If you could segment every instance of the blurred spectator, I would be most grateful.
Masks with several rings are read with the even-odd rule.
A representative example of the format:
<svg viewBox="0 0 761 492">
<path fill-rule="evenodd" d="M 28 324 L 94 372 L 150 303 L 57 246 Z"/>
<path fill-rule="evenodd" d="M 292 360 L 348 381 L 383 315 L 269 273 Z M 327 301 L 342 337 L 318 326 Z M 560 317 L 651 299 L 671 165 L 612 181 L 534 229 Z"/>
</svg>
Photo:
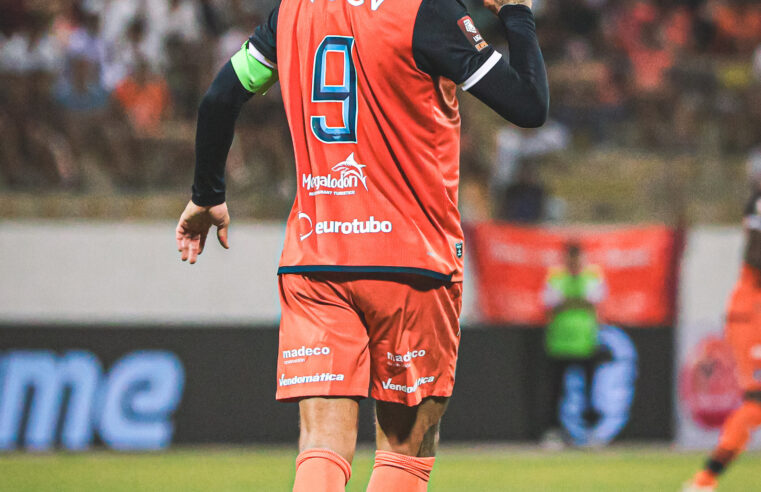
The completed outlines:
<svg viewBox="0 0 761 492">
<path fill-rule="evenodd" d="M 162 37 L 165 39 L 176 37 L 187 43 L 194 43 L 199 41 L 202 33 L 198 10 L 196 2 L 189 0 L 169 0 L 165 16 L 166 20 L 165 24 L 160 27 Z"/>
<path fill-rule="evenodd" d="M 536 160 L 544 156 L 562 151 L 570 145 L 570 136 L 567 128 L 556 121 L 550 121 L 541 129 L 522 130 L 511 127 L 504 127 L 497 134 L 497 157 L 490 182 L 499 220 L 522 223 L 536 223 L 546 218 L 548 197 L 544 186 L 540 183 L 536 170 Z"/>
<path fill-rule="evenodd" d="M 516 223 L 533 224 L 541 222 L 545 214 L 548 197 L 544 186 L 539 182 L 535 166 L 525 163 L 520 166 L 515 181 L 508 185 L 497 198 L 498 210 L 498 218 L 504 221 Z"/>
<path fill-rule="evenodd" d="M 551 382 L 552 388 L 551 394 L 552 402 L 549 408 L 552 413 L 552 420 L 546 440 L 557 440 L 557 432 L 560 428 L 561 403 L 568 369 L 577 365 L 584 371 L 584 386 L 585 396 L 583 417 L 589 426 L 595 425 L 599 417 L 599 412 L 595 409 L 592 394 L 593 380 L 597 365 L 603 357 L 598 340 L 598 330 L 597 307 L 607 295 L 607 288 L 601 270 L 596 266 L 583 264 L 581 245 L 575 242 L 571 242 L 566 245 L 564 265 L 551 268 L 548 273 L 543 299 L 548 311 L 549 324 L 546 333 L 545 346 L 552 370 Z"/>
<path fill-rule="evenodd" d="M 167 83 L 162 77 L 152 72 L 147 61 L 141 59 L 137 64 L 134 74 L 123 80 L 114 91 L 114 96 L 120 107 L 127 116 L 136 134 L 143 136 L 160 137 L 162 119 L 167 115 L 170 103 Z"/>
<path fill-rule="evenodd" d="M 756 81 L 761 82 L 761 43 L 756 49 L 753 56 L 753 73 Z"/>
<path fill-rule="evenodd" d="M 155 69 L 159 69 L 160 63 L 160 56 L 156 54 L 154 48 L 148 40 L 146 32 L 146 22 L 144 18 L 138 17 L 130 22 L 125 33 L 125 38 L 120 42 L 110 45 L 108 59 L 104 72 L 104 84 L 111 90 L 132 73 L 139 60 L 145 60 L 152 65 Z"/>
<path fill-rule="evenodd" d="M 24 73 L 34 71 L 55 72 L 61 68 L 61 62 L 64 48 L 59 41 L 48 33 L 48 23 L 42 16 L 29 16 L 26 24 L 0 44 L 0 68 L 3 72 Z"/>
<path fill-rule="evenodd" d="M 109 94 L 102 84 L 99 74 L 99 67 L 96 60 L 85 52 L 81 53 L 70 53 L 67 65 L 67 69 L 54 88 L 55 99 L 64 110 L 73 113 L 94 113 L 105 109 L 109 101 Z"/>
</svg>

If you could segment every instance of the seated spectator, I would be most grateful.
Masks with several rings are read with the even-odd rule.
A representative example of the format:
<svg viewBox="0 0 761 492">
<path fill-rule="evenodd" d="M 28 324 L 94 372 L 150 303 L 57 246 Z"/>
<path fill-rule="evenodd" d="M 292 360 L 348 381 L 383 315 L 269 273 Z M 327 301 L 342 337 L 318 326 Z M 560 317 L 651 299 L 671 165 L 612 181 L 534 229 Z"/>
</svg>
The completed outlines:
<svg viewBox="0 0 761 492">
<path fill-rule="evenodd" d="M 153 73 L 145 60 L 141 60 L 137 65 L 135 73 L 121 82 L 114 92 L 114 96 L 120 107 L 127 116 L 133 129 L 137 135 L 146 137 L 150 136 L 155 137 L 160 136 L 162 120 L 169 110 L 169 90 L 166 80 L 162 77 Z"/>
<path fill-rule="evenodd" d="M 196 2 L 188 0 L 169 0 L 167 7 L 168 10 L 165 19 L 165 23 L 162 27 L 162 35 L 165 40 L 174 37 L 180 38 L 184 43 L 194 43 L 200 41 L 202 30 L 198 12 Z"/>
<path fill-rule="evenodd" d="M 101 83 L 98 66 L 93 58 L 85 52 L 81 53 L 72 53 L 68 62 L 68 67 L 64 76 L 60 78 L 54 89 L 54 97 L 62 108 L 71 112 L 94 112 L 107 109 L 109 101 L 109 94 Z"/>
<path fill-rule="evenodd" d="M 534 166 L 529 163 L 525 163 L 521 166 L 518 178 L 504 189 L 502 196 L 497 197 L 499 208 L 498 218 L 504 221 L 517 223 L 532 224 L 541 222 L 544 218 L 547 200 L 547 193 L 544 186 L 538 180 Z"/>
<path fill-rule="evenodd" d="M 30 16 L 23 28 L 11 34 L 7 40 L 0 44 L 0 71 L 16 73 L 23 73 L 33 71 L 55 72 L 61 67 L 60 61 L 63 57 L 63 47 L 56 38 L 48 34 L 48 21 L 42 16 Z"/>
</svg>

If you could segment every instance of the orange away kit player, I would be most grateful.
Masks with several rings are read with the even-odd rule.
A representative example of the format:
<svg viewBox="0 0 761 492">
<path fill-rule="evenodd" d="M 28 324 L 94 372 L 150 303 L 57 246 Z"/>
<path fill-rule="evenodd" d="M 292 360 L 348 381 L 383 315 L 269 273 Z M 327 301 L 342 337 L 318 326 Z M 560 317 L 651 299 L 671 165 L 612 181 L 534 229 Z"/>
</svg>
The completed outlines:
<svg viewBox="0 0 761 492">
<path fill-rule="evenodd" d="M 684 488 L 685 492 L 709 492 L 715 490 L 718 485 L 718 479 L 728 466 L 733 461 L 745 450 L 753 431 L 761 425 L 761 191 L 756 189 L 745 210 L 744 227 L 746 231 L 746 249 L 740 277 L 733 292 L 728 306 L 725 333 L 726 338 L 732 348 L 738 372 L 739 383 L 745 393 L 743 404 L 731 414 L 723 426 L 718 445 L 704 467 Z"/>
<path fill-rule="evenodd" d="M 465 248 L 458 207 L 460 124 L 457 87 L 468 91 L 505 118 L 521 126 L 536 127 L 544 123 L 548 109 L 547 78 L 529 0 L 487 0 L 485 5 L 498 15 L 511 50 L 509 60 L 486 42 L 460 0 L 283 0 L 215 79 L 200 106 L 196 141 L 196 168 L 192 199 L 177 225 L 177 240 L 183 259 L 195 263 L 212 224 L 226 248 L 229 219 L 225 202 L 224 168 L 239 111 L 247 100 L 279 81 L 294 148 L 297 193 L 287 222 L 285 244 L 278 273 L 282 313 L 278 359 L 277 399 L 299 402 L 301 430 L 294 491 L 342 491 L 349 480 L 356 443 L 358 400 L 370 396 L 376 399 L 378 453 L 368 490 L 425 491 L 435 456 L 439 422 L 453 389 L 460 332 L 459 321 Z"/>
</svg>

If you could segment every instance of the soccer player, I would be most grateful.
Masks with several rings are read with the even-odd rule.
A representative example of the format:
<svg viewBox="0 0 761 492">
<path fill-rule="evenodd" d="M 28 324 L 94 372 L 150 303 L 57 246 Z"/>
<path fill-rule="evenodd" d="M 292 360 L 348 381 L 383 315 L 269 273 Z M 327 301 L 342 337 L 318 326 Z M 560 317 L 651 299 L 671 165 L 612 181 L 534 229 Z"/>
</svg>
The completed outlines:
<svg viewBox="0 0 761 492">
<path fill-rule="evenodd" d="M 377 453 L 368 491 L 426 491 L 437 447 L 439 423 L 452 393 L 459 342 L 464 245 L 458 207 L 460 117 L 455 89 L 461 86 L 517 126 L 536 127 L 544 123 L 548 109 L 547 75 L 536 35 L 530 0 L 486 0 L 484 4 L 500 18 L 510 50 L 509 61 L 485 41 L 460 0 L 283 0 L 217 76 L 201 103 L 197 126 L 195 178 L 192 197 L 175 231 L 182 259 L 194 263 L 204 247 L 209 227 L 215 225 L 220 243 L 227 249 L 229 218 L 225 200 L 224 167 L 240 108 L 254 93 L 263 93 L 279 79 L 295 152 L 298 191 L 287 223 L 285 244 L 278 273 L 282 311 L 278 360 L 277 400 L 299 402 L 300 440 L 293 491 L 342 491 L 350 477 L 357 436 L 358 400 L 371 396 L 377 400 Z"/>
<path fill-rule="evenodd" d="M 745 212 L 744 227 L 746 231 L 746 248 L 742 270 L 729 304 L 725 328 L 726 338 L 732 347 L 738 371 L 740 385 L 745 393 L 743 404 L 731 414 L 723 426 L 718 445 L 703 468 L 684 488 L 684 492 L 707 492 L 715 490 L 718 484 L 718 478 L 746 447 L 754 430 L 761 425 L 761 188 L 757 188 L 747 206 Z"/>
</svg>

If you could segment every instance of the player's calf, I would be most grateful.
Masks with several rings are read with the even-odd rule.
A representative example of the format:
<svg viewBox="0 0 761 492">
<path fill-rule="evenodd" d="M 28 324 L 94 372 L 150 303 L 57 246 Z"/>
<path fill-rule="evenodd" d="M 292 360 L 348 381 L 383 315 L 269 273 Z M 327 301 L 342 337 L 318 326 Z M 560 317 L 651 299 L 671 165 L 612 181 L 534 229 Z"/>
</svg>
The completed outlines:
<svg viewBox="0 0 761 492">
<path fill-rule="evenodd" d="M 745 449 L 750 439 L 752 432 L 761 425 L 761 392 L 748 392 L 745 397 L 745 401 L 742 406 L 732 413 L 724 425 L 719 443 L 703 469 L 699 471 L 685 489 L 687 491 L 710 491 L 715 489 L 718 483 L 718 478 L 727 468 Z"/>
<path fill-rule="evenodd" d="M 427 398 L 418 407 L 409 407 L 394 403 L 378 402 L 376 409 L 377 415 L 377 447 L 375 464 L 367 492 L 378 492 L 390 490 L 397 492 L 422 492 L 426 490 L 431 471 L 434 465 L 439 433 L 439 423 L 448 403 L 448 398 Z"/>
<path fill-rule="evenodd" d="M 300 439 L 299 443 L 300 453 L 296 461 L 296 475 L 293 492 L 336 492 L 343 491 L 351 475 L 351 464 L 355 451 L 358 425 L 358 401 L 350 398 L 306 398 L 299 403 L 300 415 Z"/>
</svg>

